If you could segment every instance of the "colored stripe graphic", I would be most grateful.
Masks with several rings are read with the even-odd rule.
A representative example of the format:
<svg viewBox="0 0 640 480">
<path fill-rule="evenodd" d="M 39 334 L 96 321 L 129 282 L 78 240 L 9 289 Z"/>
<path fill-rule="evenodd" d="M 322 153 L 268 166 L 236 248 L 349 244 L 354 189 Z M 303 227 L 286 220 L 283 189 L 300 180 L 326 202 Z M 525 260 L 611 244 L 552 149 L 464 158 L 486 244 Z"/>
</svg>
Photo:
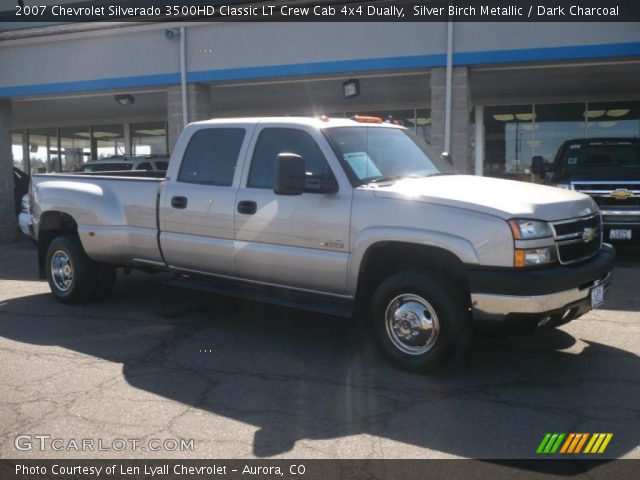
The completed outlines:
<svg viewBox="0 0 640 480">
<path fill-rule="evenodd" d="M 564 454 L 578 454 L 582 453 L 589 454 L 600 454 L 605 451 L 613 436 L 613 433 L 569 433 L 568 435 L 564 433 L 546 433 L 538 447 L 536 453 L 541 454 L 553 454 L 557 453 Z M 586 442 L 586 449 L 582 450 Z"/>
<path fill-rule="evenodd" d="M 537 450 L 537 453 L 551 454 L 556 453 L 565 437 L 565 433 L 547 433 L 540 444 Z"/>
<path fill-rule="evenodd" d="M 613 435 L 612 433 L 595 433 L 587 446 L 584 453 L 594 454 L 599 453 L 603 453 L 608 445 Z"/>
<path fill-rule="evenodd" d="M 545 447 L 547 443 L 551 436 L 550 432 L 549 434 L 548 432 L 544 437 L 539 446 L 536 452 L 536 453 L 540 454 L 543 453 Z"/>
<path fill-rule="evenodd" d="M 563 454 L 566 453 L 569 447 L 574 439 L 576 435 L 575 433 L 570 433 L 562 447 L 559 453 Z"/>
<path fill-rule="evenodd" d="M 575 449 L 574 453 L 580 453 L 589 435 L 589 434 L 584 433 L 586 434 L 582 434 L 581 433 L 582 437 Z"/>
</svg>

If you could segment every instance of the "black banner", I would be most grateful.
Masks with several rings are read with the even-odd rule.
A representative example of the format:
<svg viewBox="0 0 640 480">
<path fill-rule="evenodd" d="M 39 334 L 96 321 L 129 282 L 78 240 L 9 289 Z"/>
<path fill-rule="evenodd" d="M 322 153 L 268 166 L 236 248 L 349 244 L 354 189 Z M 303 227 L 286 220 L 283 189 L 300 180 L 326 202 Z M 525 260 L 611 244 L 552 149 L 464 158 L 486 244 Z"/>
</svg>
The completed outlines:
<svg viewBox="0 0 640 480">
<path fill-rule="evenodd" d="M 593 0 L 466 0 L 370 1 L 336 2 L 321 0 L 315 1 L 263 1 L 248 3 L 244 0 L 118 0 L 65 2 L 49 5 L 40 5 L 35 1 L 14 0 L 15 4 L 9 9 L 5 5 L 0 13 L 0 22 L 76 22 L 99 21 L 290 21 L 414 22 L 464 21 L 483 22 L 508 21 L 539 22 L 640 22 L 640 3 L 636 0 L 615 0 L 611 1 Z"/>
<path fill-rule="evenodd" d="M 139 480 L 145 479 L 164 480 L 195 480 L 199 479 L 234 480 L 252 478 L 258 480 L 331 480 L 335 479 L 346 480 L 384 479 L 393 480 L 484 480 L 546 480 L 580 478 L 596 478 L 600 480 L 636 480 L 640 465 L 638 460 L 591 460 L 580 458 L 568 460 L 510 460 L 506 461 L 450 460 L 188 460 L 0 460 L 0 477 L 4 480 L 103 480 L 116 479 Z"/>
</svg>

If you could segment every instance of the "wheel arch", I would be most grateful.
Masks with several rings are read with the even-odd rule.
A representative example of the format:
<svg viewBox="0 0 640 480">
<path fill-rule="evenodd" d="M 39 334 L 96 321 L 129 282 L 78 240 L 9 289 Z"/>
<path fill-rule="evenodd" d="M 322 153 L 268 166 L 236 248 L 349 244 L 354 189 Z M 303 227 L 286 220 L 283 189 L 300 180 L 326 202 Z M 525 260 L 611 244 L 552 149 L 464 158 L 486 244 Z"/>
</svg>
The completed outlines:
<svg viewBox="0 0 640 480">
<path fill-rule="evenodd" d="M 401 241 L 379 241 L 369 246 L 364 253 L 358 269 L 356 295 L 356 301 L 369 298 L 384 279 L 398 272 L 409 270 L 415 271 L 424 270 L 436 271 L 450 280 L 465 298 L 469 299 L 469 282 L 465 262 L 457 255 L 448 249 L 438 246 Z"/>
<path fill-rule="evenodd" d="M 45 271 L 45 264 L 47 252 L 50 244 L 53 239 L 59 236 L 66 235 L 78 235 L 78 225 L 74 218 L 68 213 L 60 211 L 46 211 L 40 215 L 38 225 L 37 246 L 38 244 L 38 261 L 39 277 L 43 279 L 46 278 Z"/>
</svg>

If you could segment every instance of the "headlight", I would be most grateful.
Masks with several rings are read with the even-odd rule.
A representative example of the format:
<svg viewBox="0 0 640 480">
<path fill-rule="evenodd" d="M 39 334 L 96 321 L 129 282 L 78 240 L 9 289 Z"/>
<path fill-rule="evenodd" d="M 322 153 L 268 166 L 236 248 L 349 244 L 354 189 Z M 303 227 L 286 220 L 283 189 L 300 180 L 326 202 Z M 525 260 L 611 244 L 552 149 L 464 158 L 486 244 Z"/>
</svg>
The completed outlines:
<svg viewBox="0 0 640 480">
<path fill-rule="evenodd" d="M 508 222 L 510 226 L 515 240 L 527 240 L 552 237 L 553 233 L 548 223 L 543 221 L 523 219 L 515 219 Z"/>
<path fill-rule="evenodd" d="M 22 198 L 21 203 L 21 213 L 30 213 L 30 205 L 29 196 L 25 194 Z"/>
<path fill-rule="evenodd" d="M 542 265 L 555 262 L 556 260 L 555 247 L 543 247 L 545 248 L 522 249 L 515 249 L 514 264 L 517 267 L 524 267 L 529 266 Z"/>
<path fill-rule="evenodd" d="M 573 190 L 573 188 L 571 184 L 560 183 L 555 185 L 558 188 L 568 190 Z"/>
</svg>

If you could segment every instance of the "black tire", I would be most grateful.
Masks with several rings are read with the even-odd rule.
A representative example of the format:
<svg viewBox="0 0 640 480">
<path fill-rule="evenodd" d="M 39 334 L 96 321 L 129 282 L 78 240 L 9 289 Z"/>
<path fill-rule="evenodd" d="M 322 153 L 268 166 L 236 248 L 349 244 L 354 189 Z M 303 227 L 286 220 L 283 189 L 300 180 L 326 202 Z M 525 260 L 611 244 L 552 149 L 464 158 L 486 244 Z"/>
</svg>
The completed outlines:
<svg viewBox="0 0 640 480">
<path fill-rule="evenodd" d="M 56 299 L 63 303 L 70 304 L 88 302 L 96 297 L 98 273 L 98 266 L 86 255 L 78 237 L 74 236 L 61 236 L 54 239 L 48 247 L 45 266 L 47 279 L 51 290 Z M 70 274 L 66 274 L 63 265 L 68 265 Z M 56 258 L 54 267 L 54 255 Z"/>
<path fill-rule="evenodd" d="M 396 274 L 383 281 L 377 289 L 373 298 L 372 313 L 375 338 L 385 357 L 396 367 L 413 372 L 434 372 L 450 363 L 453 358 L 462 354 L 466 348 L 471 330 L 471 324 L 468 303 L 463 293 L 458 289 L 445 277 L 434 272 L 420 272 L 409 271 Z M 402 319 L 417 321 L 417 325 L 432 325 L 432 328 L 414 329 Z M 398 321 L 387 320 L 387 309 L 396 309 Z M 414 339 L 409 337 L 407 332 L 419 332 Z M 417 316 L 421 311 L 424 317 L 419 322 Z"/>
</svg>

